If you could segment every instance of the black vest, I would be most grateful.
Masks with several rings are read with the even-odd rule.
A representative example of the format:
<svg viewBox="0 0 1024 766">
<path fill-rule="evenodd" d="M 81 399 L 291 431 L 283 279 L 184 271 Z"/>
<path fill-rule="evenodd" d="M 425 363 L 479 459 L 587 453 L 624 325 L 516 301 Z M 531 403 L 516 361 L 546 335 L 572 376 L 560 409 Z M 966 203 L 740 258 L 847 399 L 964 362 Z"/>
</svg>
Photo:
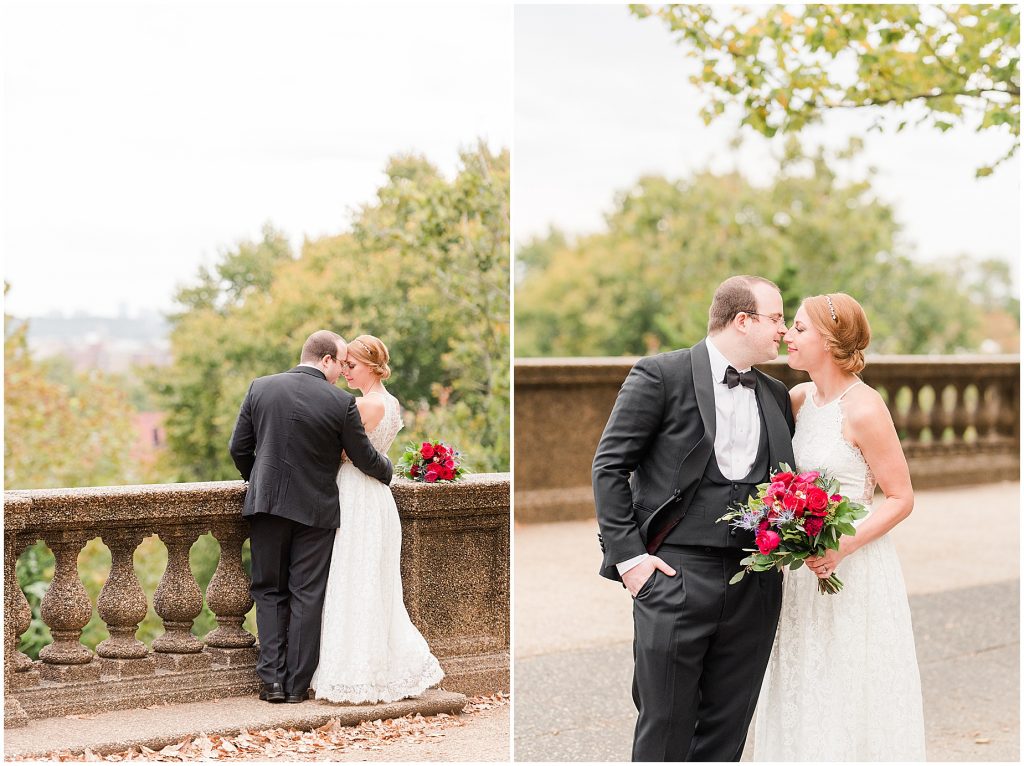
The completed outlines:
<svg viewBox="0 0 1024 766">
<path fill-rule="evenodd" d="M 761 427 L 757 453 L 751 470 L 743 479 L 732 481 L 724 477 L 719 468 L 716 453 L 712 452 L 702 478 L 685 516 L 665 538 L 664 543 L 679 545 L 698 545 L 725 548 L 750 548 L 754 546 L 754 536 L 752 532 L 734 529 L 727 521 L 715 522 L 735 504 L 743 502 L 756 493 L 756 486 L 767 481 L 770 473 L 767 427 L 759 406 L 759 414 Z"/>
</svg>

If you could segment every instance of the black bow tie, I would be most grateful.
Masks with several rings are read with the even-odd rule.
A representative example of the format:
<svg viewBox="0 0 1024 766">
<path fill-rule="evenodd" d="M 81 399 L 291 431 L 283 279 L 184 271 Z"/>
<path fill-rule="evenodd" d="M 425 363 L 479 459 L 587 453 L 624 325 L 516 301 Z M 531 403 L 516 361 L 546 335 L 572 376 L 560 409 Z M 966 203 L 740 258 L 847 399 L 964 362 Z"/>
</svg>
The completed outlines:
<svg viewBox="0 0 1024 766">
<path fill-rule="evenodd" d="M 735 388 L 738 384 L 750 389 L 754 390 L 756 383 L 756 379 L 752 370 L 742 373 L 739 372 L 731 365 L 727 367 L 723 383 L 727 384 L 730 389 Z"/>
</svg>

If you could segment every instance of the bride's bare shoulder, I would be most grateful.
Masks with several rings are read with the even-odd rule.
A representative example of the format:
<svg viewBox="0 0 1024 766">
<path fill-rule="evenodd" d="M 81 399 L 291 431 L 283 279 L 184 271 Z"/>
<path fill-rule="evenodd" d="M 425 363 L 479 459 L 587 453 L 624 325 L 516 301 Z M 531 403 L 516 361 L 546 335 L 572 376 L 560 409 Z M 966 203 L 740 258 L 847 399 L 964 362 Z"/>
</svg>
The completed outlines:
<svg viewBox="0 0 1024 766">
<path fill-rule="evenodd" d="M 375 396 L 362 396 L 355 399 L 361 418 L 364 423 L 371 421 L 375 422 L 380 420 L 384 413 L 385 409 L 385 405 L 383 397 Z"/>
<path fill-rule="evenodd" d="M 862 430 L 871 429 L 884 423 L 888 426 L 892 421 L 891 413 L 884 399 L 878 391 L 866 384 L 854 385 L 842 398 L 841 404 L 844 420 L 855 430 Z"/>
<path fill-rule="evenodd" d="M 804 382 L 796 385 L 790 389 L 789 394 L 794 416 L 804 402 L 812 384 L 809 382 Z"/>
</svg>

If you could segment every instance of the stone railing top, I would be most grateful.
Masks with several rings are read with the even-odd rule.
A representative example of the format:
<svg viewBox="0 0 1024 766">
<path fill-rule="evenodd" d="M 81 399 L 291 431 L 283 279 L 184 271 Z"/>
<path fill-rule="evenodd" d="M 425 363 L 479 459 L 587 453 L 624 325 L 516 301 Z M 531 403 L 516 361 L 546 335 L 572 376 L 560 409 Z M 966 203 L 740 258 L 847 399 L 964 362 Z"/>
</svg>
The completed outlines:
<svg viewBox="0 0 1024 766">
<path fill-rule="evenodd" d="M 146 527 L 162 523 L 234 521 L 238 518 L 245 492 L 245 482 L 230 481 L 20 490 L 4 492 L 4 528 L 29 528 L 33 530 L 115 527 L 119 528 Z"/>
<path fill-rule="evenodd" d="M 606 382 L 613 377 L 620 379 L 642 356 L 619 356 L 615 357 L 515 357 L 515 384 L 576 383 L 589 383 Z M 974 376 L 979 368 L 983 368 L 985 376 L 1016 377 L 1021 355 L 1010 354 L 988 355 L 971 354 L 967 355 L 866 355 L 867 375 L 898 373 L 901 369 L 941 366 L 946 374 L 956 377 Z M 786 364 L 786 356 L 782 355 L 775 360 L 758 366 L 768 368 Z"/>
<path fill-rule="evenodd" d="M 507 473 L 466 474 L 459 482 L 438 484 L 431 484 L 399 478 L 393 480 L 391 488 L 403 516 L 409 517 L 445 515 L 463 513 L 484 507 L 509 504 L 511 475 Z"/>
<path fill-rule="evenodd" d="M 246 488 L 244 481 L 228 481 L 5 491 L 4 496 L 4 529 L 61 530 L 80 528 L 149 528 L 156 524 L 196 523 L 205 524 L 238 522 Z M 510 475 L 506 474 L 471 474 L 453 484 L 424 484 L 396 478 L 391 486 L 405 513 L 434 513 L 438 511 L 457 511 L 485 505 L 490 506 L 508 500 Z M 481 496 L 487 496 L 488 502 L 481 503 Z"/>
</svg>

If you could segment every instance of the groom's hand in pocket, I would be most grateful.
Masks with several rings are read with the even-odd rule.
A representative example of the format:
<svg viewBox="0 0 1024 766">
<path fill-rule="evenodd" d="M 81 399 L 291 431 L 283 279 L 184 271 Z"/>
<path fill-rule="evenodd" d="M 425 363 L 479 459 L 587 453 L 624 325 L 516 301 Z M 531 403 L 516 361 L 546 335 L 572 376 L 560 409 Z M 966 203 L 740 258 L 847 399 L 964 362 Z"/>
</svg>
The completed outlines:
<svg viewBox="0 0 1024 766">
<path fill-rule="evenodd" d="M 643 586 L 653 574 L 656 569 L 669 576 L 675 576 L 676 571 L 656 555 L 651 555 L 621 575 L 623 583 L 634 598 Z"/>
</svg>

